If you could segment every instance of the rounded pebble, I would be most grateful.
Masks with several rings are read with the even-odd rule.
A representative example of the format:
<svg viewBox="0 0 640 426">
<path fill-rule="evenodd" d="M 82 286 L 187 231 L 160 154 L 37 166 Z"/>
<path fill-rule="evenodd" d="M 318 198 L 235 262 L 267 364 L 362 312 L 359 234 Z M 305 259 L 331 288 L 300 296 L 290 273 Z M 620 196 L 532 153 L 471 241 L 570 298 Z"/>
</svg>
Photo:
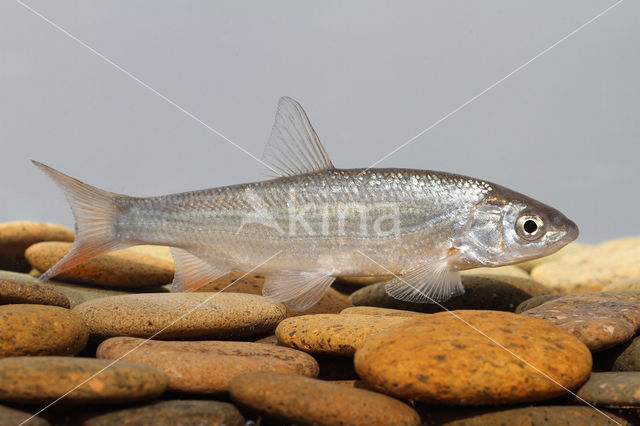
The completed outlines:
<svg viewBox="0 0 640 426">
<path fill-rule="evenodd" d="M 213 338 L 231 338 L 265 334 L 273 331 L 278 323 L 286 317 L 286 310 L 283 304 L 273 303 L 259 296 L 236 293 L 158 293 L 123 295 L 94 299 L 76 306 L 72 311 L 86 322 L 92 335 L 100 337 L 128 336 L 135 337 L 151 337 L 167 339 L 204 337 Z"/>
<path fill-rule="evenodd" d="M 536 401 L 562 395 L 567 391 L 556 383 L 573 390 L 588 378 L 591 368 L 591 354 L 586 346 L 571 334 L 543 320 L 510 313 L 494 311 L 453 311 L 409 319 L 406 323 L 392 327 L 366 340 L 356 351 L 354 363 L 359 376 L 374 388 L 391 395 L 435 404 L 456 405 L 490 405 Z M 541 371 L 556 381 L 549 380 Z"/>
<path fill-rule="evenodd" d="M 33 244 L 44 241 L 61 241 L 70 242 L 74 240 L 74 234 L 72 230 L 64 226 L 56 224 L 26 221 L 16 221 L 12 222 L 0 223 L 0 269 L 4 269 L 21 272 L 28 272 L 31 268 L 24 254 L 26 249 Z"/>
<path fill-rule="evenodd" d="M 88 329 L 81 319 L 69 310 L 61 307 L 40 305 L 20 304 L 0 306 L 0 357 L 27 355 L 74 355 L 78 353 L 85 347 L 88 337 Z"/>
<path fill-rule="evenodd" d="M 213 394 L 226 392 L 231 379 L 240 374 L 257 371 L 270 371 L 316 377 L 319 370 L 318 363 L 308 354 L 288 348 L 271 345 L 249 342 L 211 341 L 147 341 L 138 338 L 116 337 L 102 342 L 97 350 L 96 356 L 100 359 L 121 359 L 154 366 L 165 371 L 169 377 L 168 390 L 189 393 L 200 393 Z"/>
<path fill-rule="evenodd" d="M 550 301 L 522 313 L 524 315 L 539 318 L 554 324 L 566 330 L 582 341 L 593 352 L 601 351 L 625 342 L 632 338 L 640 326 L 640 304 L 613 299 L 609 299 L 601 297 L 577 296 L 569 296 Z"/>
<path fill-rule="evenodd" d="M 0 426 L 14 426 L 18 425 L 33 426 L 47 426 L 51 424 L 44 419 L 37 416 L 33 417 L 33 414 L 8 407 L 0 405 Z"/>
<path fill-rule="evenodd" d="M 300 376 L 294 376 L 277 373 L 260 372 L 241 375 L 232 380 L 229 390 L 231 397 L 236 404 L 281 423 L 329 425 L 420 425 L 420 419 L 416 411 L 402 402 L 378 393 Z"/>
<path fill-rule="evenodd" d="M 375 307 L 371 306 L 356 306 L 347 308 L 340 312 L 340 314 L 349 315 L 374 315 L 389 316 L 412 317 L 419 317 L 425 314 L 422 313 L 405 310 Z"/>
<path fill-rule="evenodd" d="M 281 322 L 276 329 L 275 334 L 279 342 L 285 346 L 316 354 L 345 355 L 353 355 L 357 347 L 367 338 L 391 326 L 407 322 L 408 318 L 388 316 L 371 315 L 315 314 L 289 318 Z"/>
<path fill-rule="evenodd" d="M 627 290 L 640 291 L 640 276 L 636 276 L 628 278 L 612 283 L 606 286 L 601 291 L 622 291 Z"/>
<path fill-rule="evenodd" d="M 32 404 L 47 404 L 65 395 L 58 403 L 63 404 L 94 403 L 99 404 L 131 402 L 155 398 L 163 393 L 169 380 L 163 371 L 151 366 L 122 361 L 111 365 L 109 361 L 85 358 L 59 357 L 13 357 L 0 359 L 0 400 L 17 403 Z"/>
<path fill-rule="evenodd" d="M 209 400 L 169 400 L 156 402 L 139 407 L 135 407 L 111 412 L 94 417 L 83 423 L 84 426 L 133 426 L 142 425 L 165 426 L 200 426 L 204 425 L 211 426 L 245 426 L 245 419 L 235 406 L 229 403 Z"/>
<path fill-rule="evenodd" d="M 640 407 L 640 372 L 594 372 L 589 379 L 577 392 L 577 396 L 590 403 L 599 407 L 622 408 L 635 408 Z"/>
<path fill-rule="evenodd" d="M 566 297 L 595 297 L 615 299 L 628 302 L 640 303 L 640 291 L 636 290 L 622 290 L 620 291 L 612 291 L 573 293 L 565 293 L 551 294 L 534 297 L 523 302 L 516 308 L 516 313 L 520 313 L 534 308 L 550 301 Z"/>
<path fill-rule="evenodd" d="M 588 246 L 588 245 L 575 242 L 572 242 L 551 255 L 545 256 L 540 258 L 534 259 L 514 265 L 528 272 L 530 272 L 535 267 L 549 262 L 558 260 L 568 255 L 576 253 Z"/>
<path fill-rule="evenodd" d="M 68 297 L 63 293 L 50 286 L 37 283 L 32 283 L 19 280 L 5 279 L 0 279 L 0 304 L 37 304 L 58 306 L 66 308 L 70 308 L 70 302 Z"/>
<path fill-rule="evenodd" d="M 160 286 L 172 282 L 173 278 L 174 268 L 163 258 L 147 254 L 135 248 L 98 255 L 56 276 L 60 280 L 79 283 L 87 283 L 100 286 L 127 288 L 134 288 Z M 62 259 L 71 249 L 72 243 L 56 242 L 45 242 L 31 245 L 25 252 L 26 258 L 33 267 L 41 271 L 46 271 Z"/>
</svg>

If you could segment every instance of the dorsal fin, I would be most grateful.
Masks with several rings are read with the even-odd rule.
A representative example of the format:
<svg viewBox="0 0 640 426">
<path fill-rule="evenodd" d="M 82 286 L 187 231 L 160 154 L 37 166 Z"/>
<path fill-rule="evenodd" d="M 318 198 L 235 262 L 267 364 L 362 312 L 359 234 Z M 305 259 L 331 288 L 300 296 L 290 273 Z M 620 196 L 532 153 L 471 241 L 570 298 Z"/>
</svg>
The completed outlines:
<svg viewBox="0 0 640 426">
<path fill-rule="evenodd" d="M 291 176 L 333 169 L 334 167 L 326 151 L 322 145 L 305 112 L 299 103 L 288 97 L 282 97 L 279 101 L 275 120 L 269 140 L 262 158 L 273 170 L 267 170 L 268 174 L 273 177 Z"/>
</svg>

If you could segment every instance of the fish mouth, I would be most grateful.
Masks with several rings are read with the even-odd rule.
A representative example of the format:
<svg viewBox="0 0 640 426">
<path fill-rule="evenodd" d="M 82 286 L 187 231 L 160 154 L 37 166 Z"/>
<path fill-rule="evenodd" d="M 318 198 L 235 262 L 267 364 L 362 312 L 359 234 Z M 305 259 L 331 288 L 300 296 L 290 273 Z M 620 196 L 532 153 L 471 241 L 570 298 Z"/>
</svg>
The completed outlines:
<svg viewBox="0 0 640 426">
<path fill-rule="evenodd" d="M 568 243 L 573 241 L 577 239 L 579 235 L 579 229 L 576 223 L 568 219 L 567 218 L 567 222 L 565 225 L 565 236 L 564 240 Z"/>
</svg>

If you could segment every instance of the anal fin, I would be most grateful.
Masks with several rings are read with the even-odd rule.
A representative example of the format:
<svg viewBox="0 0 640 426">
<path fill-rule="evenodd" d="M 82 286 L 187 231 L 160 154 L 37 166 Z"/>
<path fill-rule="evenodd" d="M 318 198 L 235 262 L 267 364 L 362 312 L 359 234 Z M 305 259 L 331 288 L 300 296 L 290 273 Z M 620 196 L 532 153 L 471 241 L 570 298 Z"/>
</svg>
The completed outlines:
<svg viewBox="0 0 640 426">
<path fill-rule="evenodd" d="M 446 258 L 433 263 L 428 263 L 408 272 L 400 277 L 396 277 L 385 284 L 385 291 L 391 296 L 397 299 L 409 302 L 418 303 L 429 303 L 442 302 L 456 296 L 463 295 L 465 291 L 462 284 L 459 272 L 452 270 Z"/>
<path fill-rule="evenodd" d="M 213 265 L 183 249 L 171 247 L 171 253 L 174 259 L 175 267 L 174 278 L 171 287 L 171 292 L 193 291 L 206 284 L 227 273 L 227 270 Z"/>
<path fill-rule="evenodd" d="M 263 287 L 263 296 L 269 300 L 276 302 L 284 302 L 291 309 L 298 312 L 305 311 L 318 302 L 324 295 L 332 283 L 335 279 L 335 277 L 323 273 L 299 271 L 291 271 L 267 275 Z"/>
</svg>

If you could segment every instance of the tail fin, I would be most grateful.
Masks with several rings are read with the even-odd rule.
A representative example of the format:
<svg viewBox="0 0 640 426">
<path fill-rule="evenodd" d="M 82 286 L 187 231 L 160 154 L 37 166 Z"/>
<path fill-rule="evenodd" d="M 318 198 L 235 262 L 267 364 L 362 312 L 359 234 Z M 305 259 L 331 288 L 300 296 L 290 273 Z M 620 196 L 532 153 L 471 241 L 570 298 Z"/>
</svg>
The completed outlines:
<svg viewBox="0 0 640 426">
<path fill-rule="evenodd" d="M 75 220 L 75 226 L 76 236 L 71 251 L 55 265 L 43 274 L 39 279 L 46 280 L 91 258 L 103 253 L 127 247 L 131 245 L 117 240 L 114 234 L 113 227 L 117 212 L 117 207 L 114 201 L 116 197 L 125 197 L 120 195 L 99 189 L 72 178 L 54 169 L 36 161 L 31 161 L 53 180 L 55 184 L 62 189 L 71 207 Z"/>
</svg>

